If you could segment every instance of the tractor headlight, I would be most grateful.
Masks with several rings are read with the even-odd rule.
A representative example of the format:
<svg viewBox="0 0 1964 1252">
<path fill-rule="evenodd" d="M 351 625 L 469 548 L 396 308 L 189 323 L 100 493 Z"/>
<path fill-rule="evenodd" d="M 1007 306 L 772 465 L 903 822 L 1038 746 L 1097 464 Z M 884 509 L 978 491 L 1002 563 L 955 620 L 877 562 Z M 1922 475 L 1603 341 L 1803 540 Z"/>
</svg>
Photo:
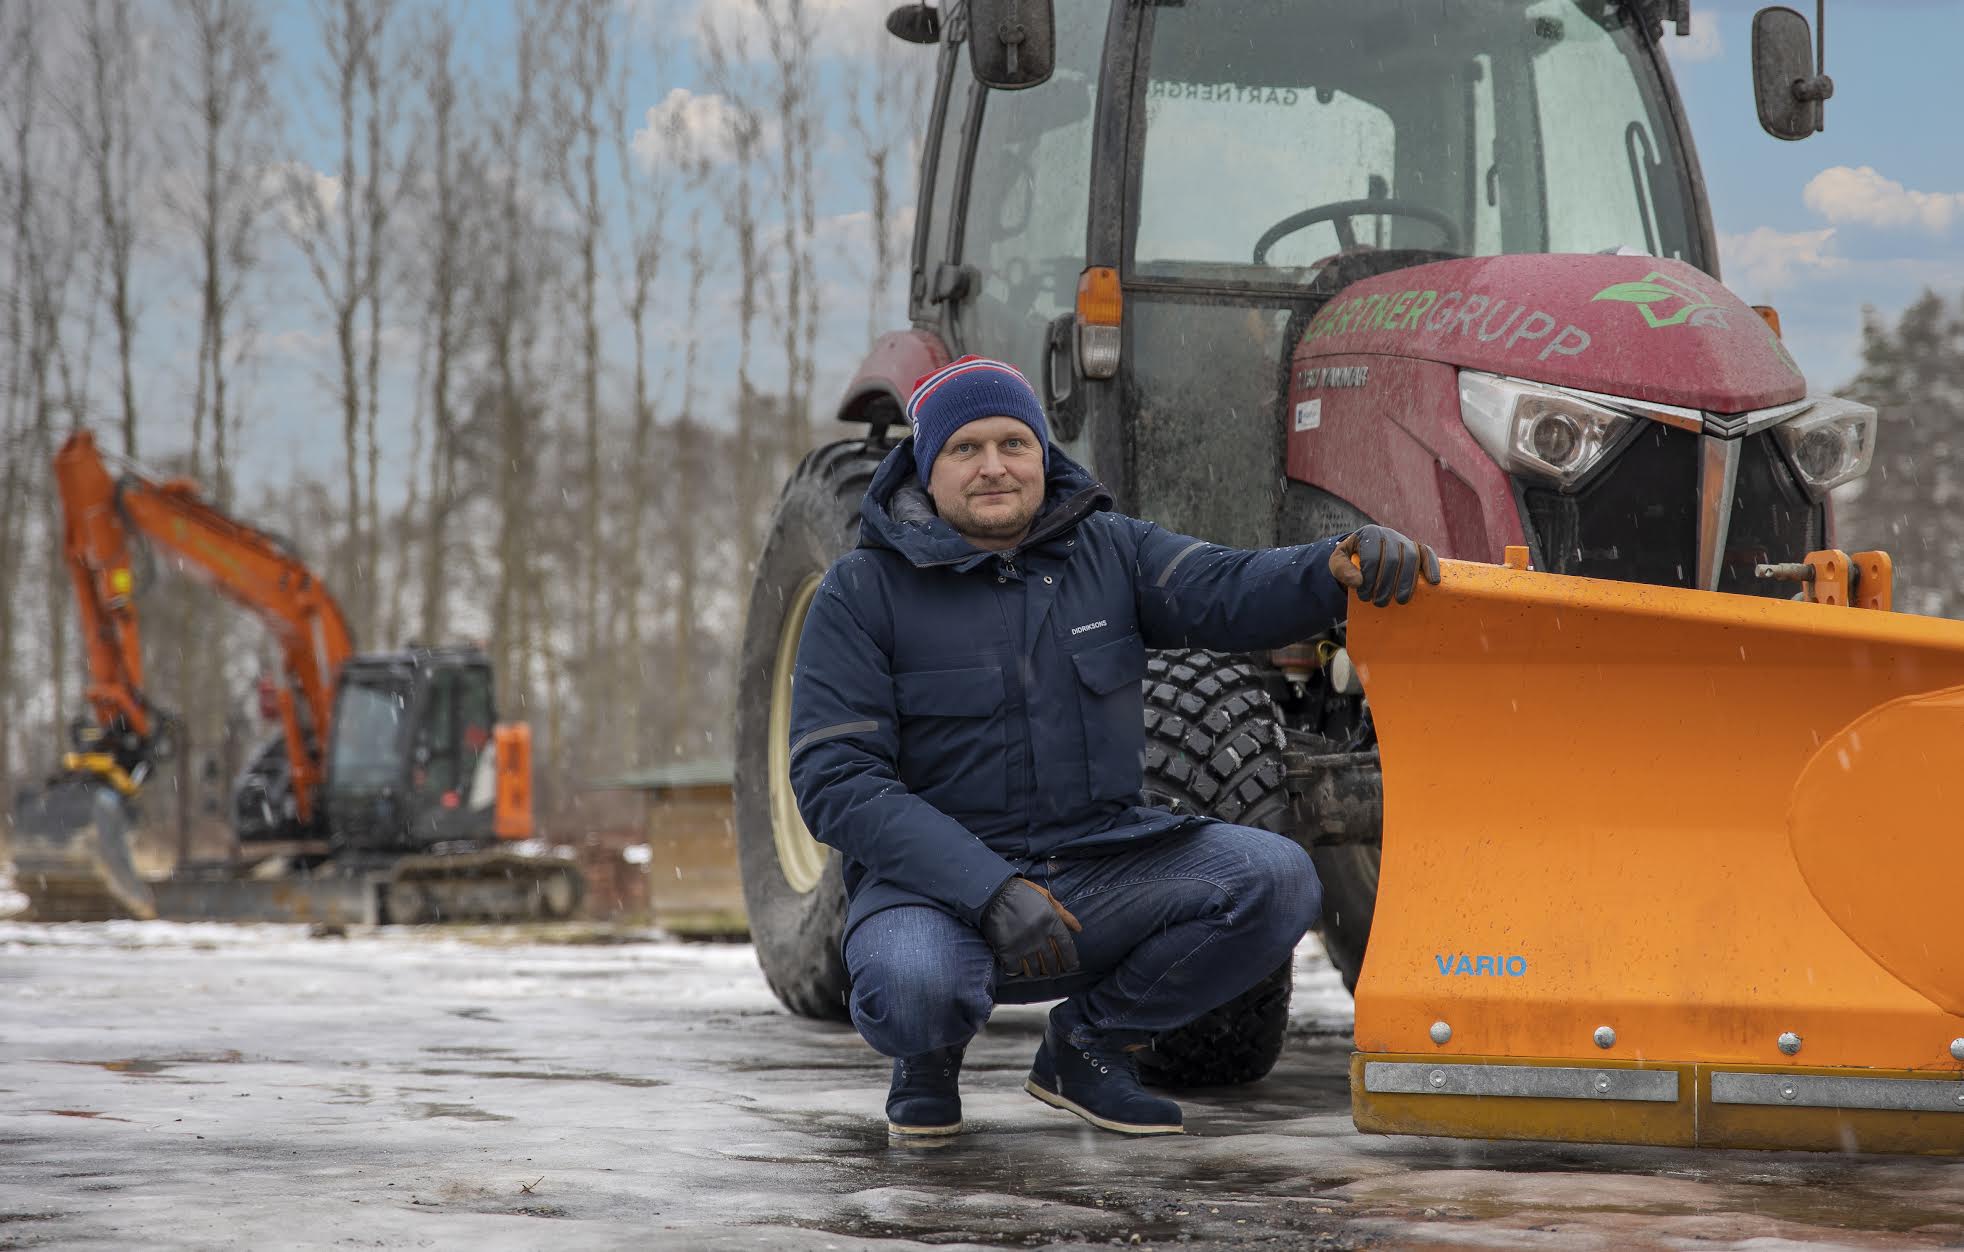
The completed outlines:
<svg viewBox="0 0 1964 1252">
<path fill-rule="evenodd" d="M 1871 463 L 1877 426 L 1877 411 L 1869 406 L 1836 397 L 1823 397 L 1794 417 L 1774 428 L 1788 458 L 1812 495 L 1819 499 L 1836 487 L 1865 475 Z"/>
<path fill-rule="evenodd" d="M 1462 421 L 1484 449 L 1505 469 L 1547 479 L 1564 488 L 1575 486 L 1599 463 L 1635 418 L 1561 390 L 1464 369 L 1458 374 Z"/>
</svg>

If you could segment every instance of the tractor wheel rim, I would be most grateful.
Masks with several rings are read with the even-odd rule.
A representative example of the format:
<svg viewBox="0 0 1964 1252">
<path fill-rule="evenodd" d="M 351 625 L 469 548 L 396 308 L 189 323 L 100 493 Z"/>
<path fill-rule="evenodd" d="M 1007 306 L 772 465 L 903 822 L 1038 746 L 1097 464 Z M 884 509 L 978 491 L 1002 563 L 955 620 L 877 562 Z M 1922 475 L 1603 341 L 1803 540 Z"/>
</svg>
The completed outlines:
<svg viewBox="0 0 1964 1252">
<path fill-rule="evenodd" d="M 790 598 L 778 642 L 772 680 L 769 725 L 769 773 L 770 811 L 779 867 L 788 885 L 800 895 L 816 889 L 825 869 L 828 849 L 812 837 L 797 807 L 789 776 L 792 678 L 799 641 L 808 609 L 819 585 L 821 577 L 815 573 L 803 581 Z"/>
</svg>

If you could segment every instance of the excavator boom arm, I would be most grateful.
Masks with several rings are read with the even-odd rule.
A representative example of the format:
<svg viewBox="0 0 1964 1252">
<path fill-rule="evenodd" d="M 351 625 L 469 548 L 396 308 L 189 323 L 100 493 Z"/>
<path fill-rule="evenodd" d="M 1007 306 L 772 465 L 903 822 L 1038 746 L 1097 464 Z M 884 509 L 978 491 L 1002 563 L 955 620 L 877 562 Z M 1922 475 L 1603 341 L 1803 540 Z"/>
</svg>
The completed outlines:
<svg viewBox="0 0 1964 1252">
<path fill-rule="evenodd" d="M 55 469 L 64 512 L 65 550 L 78 601 L 90 670 L 89 698 L 102 725 L 123 725 L 147 741 L 156 732 L 155 715 L 143 693 L 143 671 L 131 560 L 133 536 L 171 554 L 193 576 L 253 613 L 267 626 L 281 647 L 286 679 L 278 692 L 296 801 L 302 820 L 310 819 L 322 773 L 321 758 L 330 728 L 335 677 L 354 647 L 342 610 L 319 578 L 280 543 L 203 501 L 188 481 L 161 481 L 133 471 L 113 477 L 90 433 L 78 430 L 56 456 Z"/>
</svg>

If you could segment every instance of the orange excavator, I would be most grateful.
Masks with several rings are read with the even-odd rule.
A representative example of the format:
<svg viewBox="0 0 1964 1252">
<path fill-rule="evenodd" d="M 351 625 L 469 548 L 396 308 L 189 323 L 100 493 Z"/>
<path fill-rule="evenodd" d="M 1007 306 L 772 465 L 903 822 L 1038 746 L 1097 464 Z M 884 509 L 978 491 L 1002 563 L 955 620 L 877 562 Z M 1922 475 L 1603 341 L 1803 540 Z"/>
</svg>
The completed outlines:
<svg viewBox="0 0 1964 1252">
<path fill-rule="evenodd" d="M 66 558 L 76 592 L 88 662 L 90 713 L 71 727 L 72 747 L 47 783 L 18 797 L 10 817 L 17 883 L 40 920 L 139 918 L 361 922 L 552 919 L 572 915 L 582 895 L 582 879 L 570 861 L 522 854 L 512 845 L 533 837 L 529 727 L 496 722 L 491 661 L 478 647 L 451 646 L 357 655 L 344 614 L 326 585 L 282 542 L 215 509 L 188 479 L 158 479 L 126 464 L 113 471 L 88 431 L 67 439 L 53 463 L 64 514 Z M 219 864 L 181 864 L 167 879 L 147 881 L 136 871 L 128 837 L 140 818 L 145 785 L 177 751 L 180 724 L 146 695 L 136 592 L 139 540 L 258 618 L 273 635 L 282 661 L 278 679 L 261 681 L 261 708 L 281 729 L 246 766 L 235 787 L 232 814 L 239 854 Z"/>
</svg>

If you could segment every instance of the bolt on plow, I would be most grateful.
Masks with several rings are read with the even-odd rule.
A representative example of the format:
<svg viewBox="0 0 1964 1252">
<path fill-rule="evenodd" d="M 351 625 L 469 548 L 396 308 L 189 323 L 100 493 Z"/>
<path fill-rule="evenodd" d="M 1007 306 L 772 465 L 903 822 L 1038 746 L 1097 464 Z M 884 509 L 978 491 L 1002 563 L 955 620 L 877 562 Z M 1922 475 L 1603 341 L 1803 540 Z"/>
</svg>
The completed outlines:
<svg viewBox="0 0 1964 1252">
<path fill-rule="evenodd" d="M 1395 611 L 1354 604 L 1349 638 L 1377 725 L 1384 768 L 1384 838 L 1377 913 L 1358 990 L 1351 1078 L 1355 1124 L 1365 1132 L 1688 1146 L 1964 1154 L 1964 623 L 1887 612 L 1889 565 L 1882 554 L 1815 553 L 1801 566 L 1763 570 L 1805 585 L 1794 601 L 1538 574 L 1512 551 L 1508 567 L 1445 561 L 1442 582 Z"/>
</svg>

